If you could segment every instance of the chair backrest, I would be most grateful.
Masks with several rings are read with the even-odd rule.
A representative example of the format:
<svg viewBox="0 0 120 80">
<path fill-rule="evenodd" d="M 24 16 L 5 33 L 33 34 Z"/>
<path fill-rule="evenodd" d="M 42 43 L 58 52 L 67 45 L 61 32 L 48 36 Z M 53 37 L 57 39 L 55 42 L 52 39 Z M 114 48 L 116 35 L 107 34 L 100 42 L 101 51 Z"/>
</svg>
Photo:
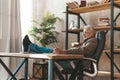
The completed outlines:
<svg viewBox="0 0 120 80">
<path fill-rule="evenodd" d="M 98 65 L 100 57 L 104 48 L 106 39 L 106 35 L 107 31 L 99 31 L 98 33 L 97 31 L 96 37 L 98 41 L 98 44 L 96 49 L 95 52 L 94 51 L 92 58 L 91 56 L 92 60 L 91 64 L 91 69 L 87 70 L 88 71 L 84 70 L 84 75 L 86 75 L 92 77 L 96 76 L 98 71 Z M 93 59 L 95 59 L 95 63 L 93 60 Z"/>
<path fill-rule="evenodd" d="M 98 45 L 96 49 L 96 50 L 93 55 L 93 60 L 94 58 L 97 62 L 97 64 L 98 64 L 100 57 L 104 48 L 106 39 L 106 35 L 107 31 L 105 30 L 97 32 L 96 37 L 98 41 Z"/>
</svg>

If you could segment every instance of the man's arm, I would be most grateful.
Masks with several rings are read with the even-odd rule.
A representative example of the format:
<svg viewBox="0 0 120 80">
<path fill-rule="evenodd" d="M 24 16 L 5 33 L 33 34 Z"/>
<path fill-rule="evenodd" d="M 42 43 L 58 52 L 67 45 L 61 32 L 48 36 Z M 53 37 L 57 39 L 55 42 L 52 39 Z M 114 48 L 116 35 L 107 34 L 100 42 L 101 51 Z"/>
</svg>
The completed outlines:
<svg viewBox="0 0 120 80">
<path fill-rule="evenodd" d="M 87 41 L 88 42 L 82 43 L 84 44 L 79 47 L 66 50 L 66 53 L 69 54 L 78 54 L 91 55 L 95 50 L 97 46 L 97 39 L 93 38 Z"/>
<path fill-rule="evenodd" d="M 97 41 L 94 37 L 93 39 L 91 39 L 84 44 L 83 44 L 82 48 L 81 46 L 76 48 L 72 48 L 67 50 L 63 50 L 59 48 L 55 48 L 54 51 L 56 54 L 78 54 L 91 55 L 95 50 L 97 46 Z"/>
</svg>

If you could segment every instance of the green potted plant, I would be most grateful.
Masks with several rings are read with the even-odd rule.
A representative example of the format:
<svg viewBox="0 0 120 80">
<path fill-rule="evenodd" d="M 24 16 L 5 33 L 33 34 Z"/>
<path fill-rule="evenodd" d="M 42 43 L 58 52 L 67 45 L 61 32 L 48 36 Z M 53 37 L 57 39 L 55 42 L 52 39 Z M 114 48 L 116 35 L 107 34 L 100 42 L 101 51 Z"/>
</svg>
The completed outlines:
<svg viewBox="0 0 120 80">
<path fill-rule="evenodd" d="M 54 33 L 55 29 L 54 23 L 55 24 L 57 20 L 60 20 L 60 18 L 55 16 L 55 15 L 49 12 L 47 12 L 43 17 L 43 21 L 41 23 L 37 20 L 33 20 L 33 24 L 34 23 L 29 32 L 30 35 L 34 37 L 34 39 L 40 42 L 42 46 L 44 46 L 45 48 L 45 46 L 55 42 L 57 42 L 57 40 Z"/>
</svg>

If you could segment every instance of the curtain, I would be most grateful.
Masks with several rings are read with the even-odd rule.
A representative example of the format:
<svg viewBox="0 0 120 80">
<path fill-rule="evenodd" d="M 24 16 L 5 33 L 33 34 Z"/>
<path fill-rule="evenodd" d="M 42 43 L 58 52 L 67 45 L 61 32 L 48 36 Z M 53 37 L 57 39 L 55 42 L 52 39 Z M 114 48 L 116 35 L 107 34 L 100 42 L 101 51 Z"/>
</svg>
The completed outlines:
<svg viewBox="0 0 120 80">
<path fill-rule="evenodd" d="M 38 20 L 41 22 L 42 20 L 43 15 L 44 17 L 46 6 L 46 0 L 33 0 L 32 4 L 33 2 L 33 19 Z"/>
<path fill-rule="evenodd" d="M 0 0 L 0 52 L 20 52 L 21 50 L 21 32 L 20 17 L 20 7 L 19 0 Z M 16 66 L 17 62 L 17 60 L 15 59 L 6 58 L 2 58 L 2 59 L 6 64 L 8 67 L 12 68 Z M 0 80 L 6 80 L 8 76 L 8 74 L 2 66 L 0 64 Z"/>
</svg>

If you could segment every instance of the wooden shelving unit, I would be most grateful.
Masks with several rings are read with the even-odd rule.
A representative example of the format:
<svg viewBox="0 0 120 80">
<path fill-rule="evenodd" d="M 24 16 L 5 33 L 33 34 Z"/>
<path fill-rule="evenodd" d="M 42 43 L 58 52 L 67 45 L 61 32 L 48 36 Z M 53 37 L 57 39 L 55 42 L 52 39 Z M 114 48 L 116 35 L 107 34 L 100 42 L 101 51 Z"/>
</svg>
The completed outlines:
<svg viewBox="0 0 120 80">
<path fill-rule="evenodd" d="M 120 8 L 120 0 L 118 1 L 110 0 L 110 3 L 100 4 L 87 7 L 83 7 L 72 9 L 68 9 L 70 8 L 66 7 L 66 11 L 63 13 L 66 13 L 66 30 L 61 31 L 66 33 L 66 44 L 65 48 L 68 49 L 68 41 L 69 43 L 68 35 L 69 33 L 73 33 L 77 35 L 77 41 L 80 41 L 80 32 L 84 31 L 82 30 L 84 29 L 80 28 L 80 20 L 84 22 L 83 23 L 86 25 L 87 24 L 81 16 L 80 14 L 82 13 L 86 13 L 90 12 L 99 11 L 103 10 L 110 9 L 110 19 L 111 23 L 110 21 L 110 26 L 104 26 L 94 27 L 96 31 L 99 30 L 110 30 L 110 50 L 109 50 L 111 54 L 110 53 L 111 59 L 111 73 L 109 73 L 109 74 L 111 78 L 111 80 L 114 80 L 115 75 L 114 74 L 114 65 L 113 67 L 114 59 L 114 45 L 113 47 L 114 43 L 114 30 L 120 31 L 120 25 L 115 26 L 114 24 L 116 21 L 118 17 L 119 15 L 120 17 L 120 12 L 114 19 L 114 7 Z M 77 18 L 78 22 L 78 26 L 77 29 L 69 29 L 69 24 L 68 26 L 69 20 L 68 20 L 69 18 L 69 14 L 75 15 L 79 18 Z"/>
<path fill-rule="evenodd" d="M 82 7 L 74 9 L 70 9 L 67 11 L 71 12 L 79 14 L 79 13 L 83 13 L 90 12 L 103 10 L 110 9 L 110 3 L 106 3 L 104 4 L 100 4 L 87 7 Z M 120 1 L 116 1 L 113 3 L 120 5 Z"/>
<path fill-rule="evenodd" d="M 110 30 L 110 26 L 100 26 L 98 27 L 94 27 L 94 28 L 96 31 L 101 30 Z M 83 28 L 79 28 L 81 29 L 69 29 L 68 32 L 73 33 L 78 33 L 83 31 Z M 115 30 L 120 30 L 120 26 L 117 26 L 113 28 L 117 29 Z M 66 32 L 66 30 L 61 31 L 64 32 Z"/>
</svg>

